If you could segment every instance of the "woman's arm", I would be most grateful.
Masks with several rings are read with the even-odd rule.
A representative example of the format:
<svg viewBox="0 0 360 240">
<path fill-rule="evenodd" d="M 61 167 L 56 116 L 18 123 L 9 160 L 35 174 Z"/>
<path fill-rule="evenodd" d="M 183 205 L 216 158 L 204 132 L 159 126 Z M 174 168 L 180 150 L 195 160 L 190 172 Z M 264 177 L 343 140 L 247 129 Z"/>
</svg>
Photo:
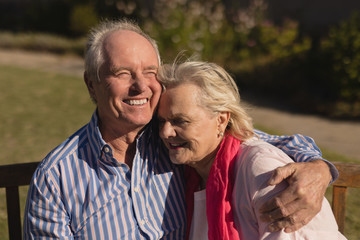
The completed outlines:
<svg viewBox="0 0 360 240">
<path fill-rule="evenodd" d="M 293 159 L 296 162 L 310 162 L 316 160 L 322 160 L 327 163 L 327 164 L 330 169 L 331 174 L 332 178 L 332 182 L 338 178 L 338 172 L 335 166 L 329 161 L 323 158 L 322 159 L 322 154 L 320 150 L 317 146 L 315 142 L 312 138 L 300 134 L 290 135 L 271 135 L 266 133 L 259 130 L 255 130 L 256 135 L 262 140 L 267 142 L 271 144 L 280 149 Z"/>
<path fill-rule="evenodd" d="M 338 173 L 334 165 L 321 157 L 321 153 L 312 138 L 301 135 L 281 136 L 270 135 L 256 130 L 256 134 L 263 140 L 279 148 L 298 163 L 289 163 L 282 167 L 277 168 L 274 173 L 270 178 L 268 183 L 275 186 L 285 179 L 288 182 L 289 186 L 275 196 L 264 203 L 261 209 L 263 220 L 272 223 L 270 228 L 274 231 L 278 231 L 284 228 L 286 232 L 294 231 L 305 225 L 320 211 L 323 198 L 327 187 L 330 182 L 338 177 Z"/>
<path fill-rule="evenodd" d="M 270 199 L 282 192 L 288 187 L 288 183 L 284 181 L 275 186 L 268 185 L 267 182 L 274 169 L 285 165 L 293 161 L 284 154 L 284 153 L 259 140 L 248 143 L 244 148 L 239 160 L 235 165 L 235 178 L 233 199 L 234 205 L 236 223 L 240 227 L 244 239 L 343 239 L 341 234 L 338 232 L 336 222 L 329 205 L 323 197 L 320 205 L 322 206 L 321 211 L 305 226 L 295 232 L 287 233 L 283 230 L 275 232 L 270 231 L 271 223 L 262 220 L 261 206 Z"/>
</svg>

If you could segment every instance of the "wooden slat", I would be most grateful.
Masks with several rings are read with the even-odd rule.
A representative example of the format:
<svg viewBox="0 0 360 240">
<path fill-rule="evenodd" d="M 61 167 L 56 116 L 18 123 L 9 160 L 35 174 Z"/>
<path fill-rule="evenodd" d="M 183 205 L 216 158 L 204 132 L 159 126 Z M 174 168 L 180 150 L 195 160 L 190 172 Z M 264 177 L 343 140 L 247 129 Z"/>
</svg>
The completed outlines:
<svg viewBox="0 0 360 240">
<path fill-rule="evenodd" d="M 359 188 L 360 186 L 360 164 L 334 162 L 334 164 L 338 170 L 339 172 L 339 178 L 332 185 L 339 186 L 354 187 Z"/>
<path fill-rule="evenodd" d="M 346 208 L 347 188 L 349 187 L 360 188 L 360 164 L 350 163 L 334 162 L 334 166 L 335 165 L 339 172 L 339 177 L 333 184 L 333 196 L 332 209 L 336 219 L 340 233 L 344 233 L 346 213 Z"/>
<path fill-rule="evenodd" d="M 18 186 L 28 185 L 35 170 L 39 162 L 31 162 L 33 163 L 16 164 L 0 166 L 0 188 L 6 187 L 6 192 L 8 216 L 9 234 L 11 240 L 16 239 L 21 239 L 21 227 L 19 199 L 19 193 Z M 334 187 L 333 192 L 333 201 L 332 205 L 335 217 L 339 226 L 339 230 L 343 233 L 344 232 L 345 218 L 346 195 L 347 187 L 360 187 L 360 164 L 344 163 L 334 163 L 339 171 L 339 178 L 333 184 Z"/>
<path fill-rule="evenodd" d="M 30 182 L 32 176 L 39 162 L 32 162 L 30 163 L 16 164 L 6 165 L 0 166 L 0 188 L 14 186 L 19 186 L 28 185 Z"/>
<path fill-rule="evenodd" d="M 347 187 L 339 186 L 334 186 L 333 188 L 333 192 L 332 209 L 337 223 L 339 228 L 339 232 L 344 233 L 345 221 L 346 199 Z"/>
<path fill-rule="evenodd" d="M 0 166 L 0 188 L 6 188 L 7 215 L 8 219 L 9 240 L 21 240 L 22 236 L 21 218 L 20 211 L 19 190 L 19 186 L 29 185 L 32 176 L 39 162 L 33 162 L 29 163 L 17 164 L 6 165 Z"/>
<path fill-rule="evenodd" d="M 20 211 L 19 196 L 19 188 L 17 187 L 7 187 L 6 190 L 7 212 L 8 219 L 8 223 L 9 239 L 12 240 L 21 240 L 22 236 L 21 221 Z"/>
</svg>

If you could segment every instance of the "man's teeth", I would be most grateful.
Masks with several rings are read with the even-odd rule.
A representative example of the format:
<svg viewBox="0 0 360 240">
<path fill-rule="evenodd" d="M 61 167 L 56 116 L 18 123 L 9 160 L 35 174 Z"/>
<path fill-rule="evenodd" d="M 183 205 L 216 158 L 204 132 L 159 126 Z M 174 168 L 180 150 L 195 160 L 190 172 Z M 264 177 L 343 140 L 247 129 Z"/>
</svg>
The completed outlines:
<svg viewBox="0 0 360 240">
<path fill-rule="evenodd" d="M 127 104 L 132 105 L 140 105 L 144 104 L 149 100 L 147 99 L 142 99 L 140 100 L 129 100 L 125 101 Z"/>
</svg>

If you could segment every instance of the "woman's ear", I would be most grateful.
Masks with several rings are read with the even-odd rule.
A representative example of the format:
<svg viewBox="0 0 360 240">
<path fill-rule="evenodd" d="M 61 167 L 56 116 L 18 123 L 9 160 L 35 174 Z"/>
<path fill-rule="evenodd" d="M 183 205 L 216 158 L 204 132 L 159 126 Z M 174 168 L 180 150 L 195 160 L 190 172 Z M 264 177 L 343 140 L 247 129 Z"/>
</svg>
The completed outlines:
<svg viewBox="0 0 360 240">
<path fill-rule="evenodd" d="M 228 112 L 220 112 L 217 117 L 218 125 L 218 129 L 222 132 L 224 133 L 228 124 L 230 116 L 230 113 Z"/>
</svg>

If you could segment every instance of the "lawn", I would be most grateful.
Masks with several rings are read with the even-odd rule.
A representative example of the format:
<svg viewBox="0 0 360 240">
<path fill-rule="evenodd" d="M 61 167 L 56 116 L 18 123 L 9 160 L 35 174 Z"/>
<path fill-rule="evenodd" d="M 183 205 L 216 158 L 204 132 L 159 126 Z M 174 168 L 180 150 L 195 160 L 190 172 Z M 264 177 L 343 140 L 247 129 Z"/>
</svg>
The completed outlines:
<svg viewBox="0 0 360 240">
<path fill-rule="evenodd" d="M 79 78 L 50 72 L 44 72 L 16 67 L 10 66 L 0 66 L 0 109 L 1 113 L 0 118 L 0 149 L 1 155 L 0 160 L 0 164 L 4 164 L 39 161 L 53 148 L 60 143 L 68 136 L 76 130 L 88 122 L 95 106 L 90 101 L 83 79 Z M 350 239 L 360 239 L 360 231 L 357 226 L 360 226 L 360 191 L 356 190 L 351 190 L 348 197 L 346 231 L 346 236 Z M 0 239 L 8 239 L 7 225 L 5 205 L 5 189 L 0 189 Z M 345 158 L 338 154 L 325 151 L 324 154 L 330 161 L 352 161 L 350 159 Z M 27 187 L 21 187 L 21 206 L 23 207 L 25 202 Z M 261 129 L 275 134 L 277 132 L 269 129 Z M 329 191 L 326 196 L 331 196 Z M 260 130 L 261 126 L 257 126 Z"/>
<path fill-rule="evenodd" d="M 90 99 L 83 81 L 81 78 L 74 77 L 48 72 L 29 70 L 11 66 L 0 66 L 0 137 L 0 164 L 4 164 L 39 161 L 53 148 L 62 142 L 70 134 L 88 122 L 93 111 L 94 107 Z M 5 189 L 0 189 L 0 239 L 8 239 L 7 227 L 5 197 Z M 27 187 L 21 187 L 21 206 L 24 206 L 27 191 Z"/>
</svg>

